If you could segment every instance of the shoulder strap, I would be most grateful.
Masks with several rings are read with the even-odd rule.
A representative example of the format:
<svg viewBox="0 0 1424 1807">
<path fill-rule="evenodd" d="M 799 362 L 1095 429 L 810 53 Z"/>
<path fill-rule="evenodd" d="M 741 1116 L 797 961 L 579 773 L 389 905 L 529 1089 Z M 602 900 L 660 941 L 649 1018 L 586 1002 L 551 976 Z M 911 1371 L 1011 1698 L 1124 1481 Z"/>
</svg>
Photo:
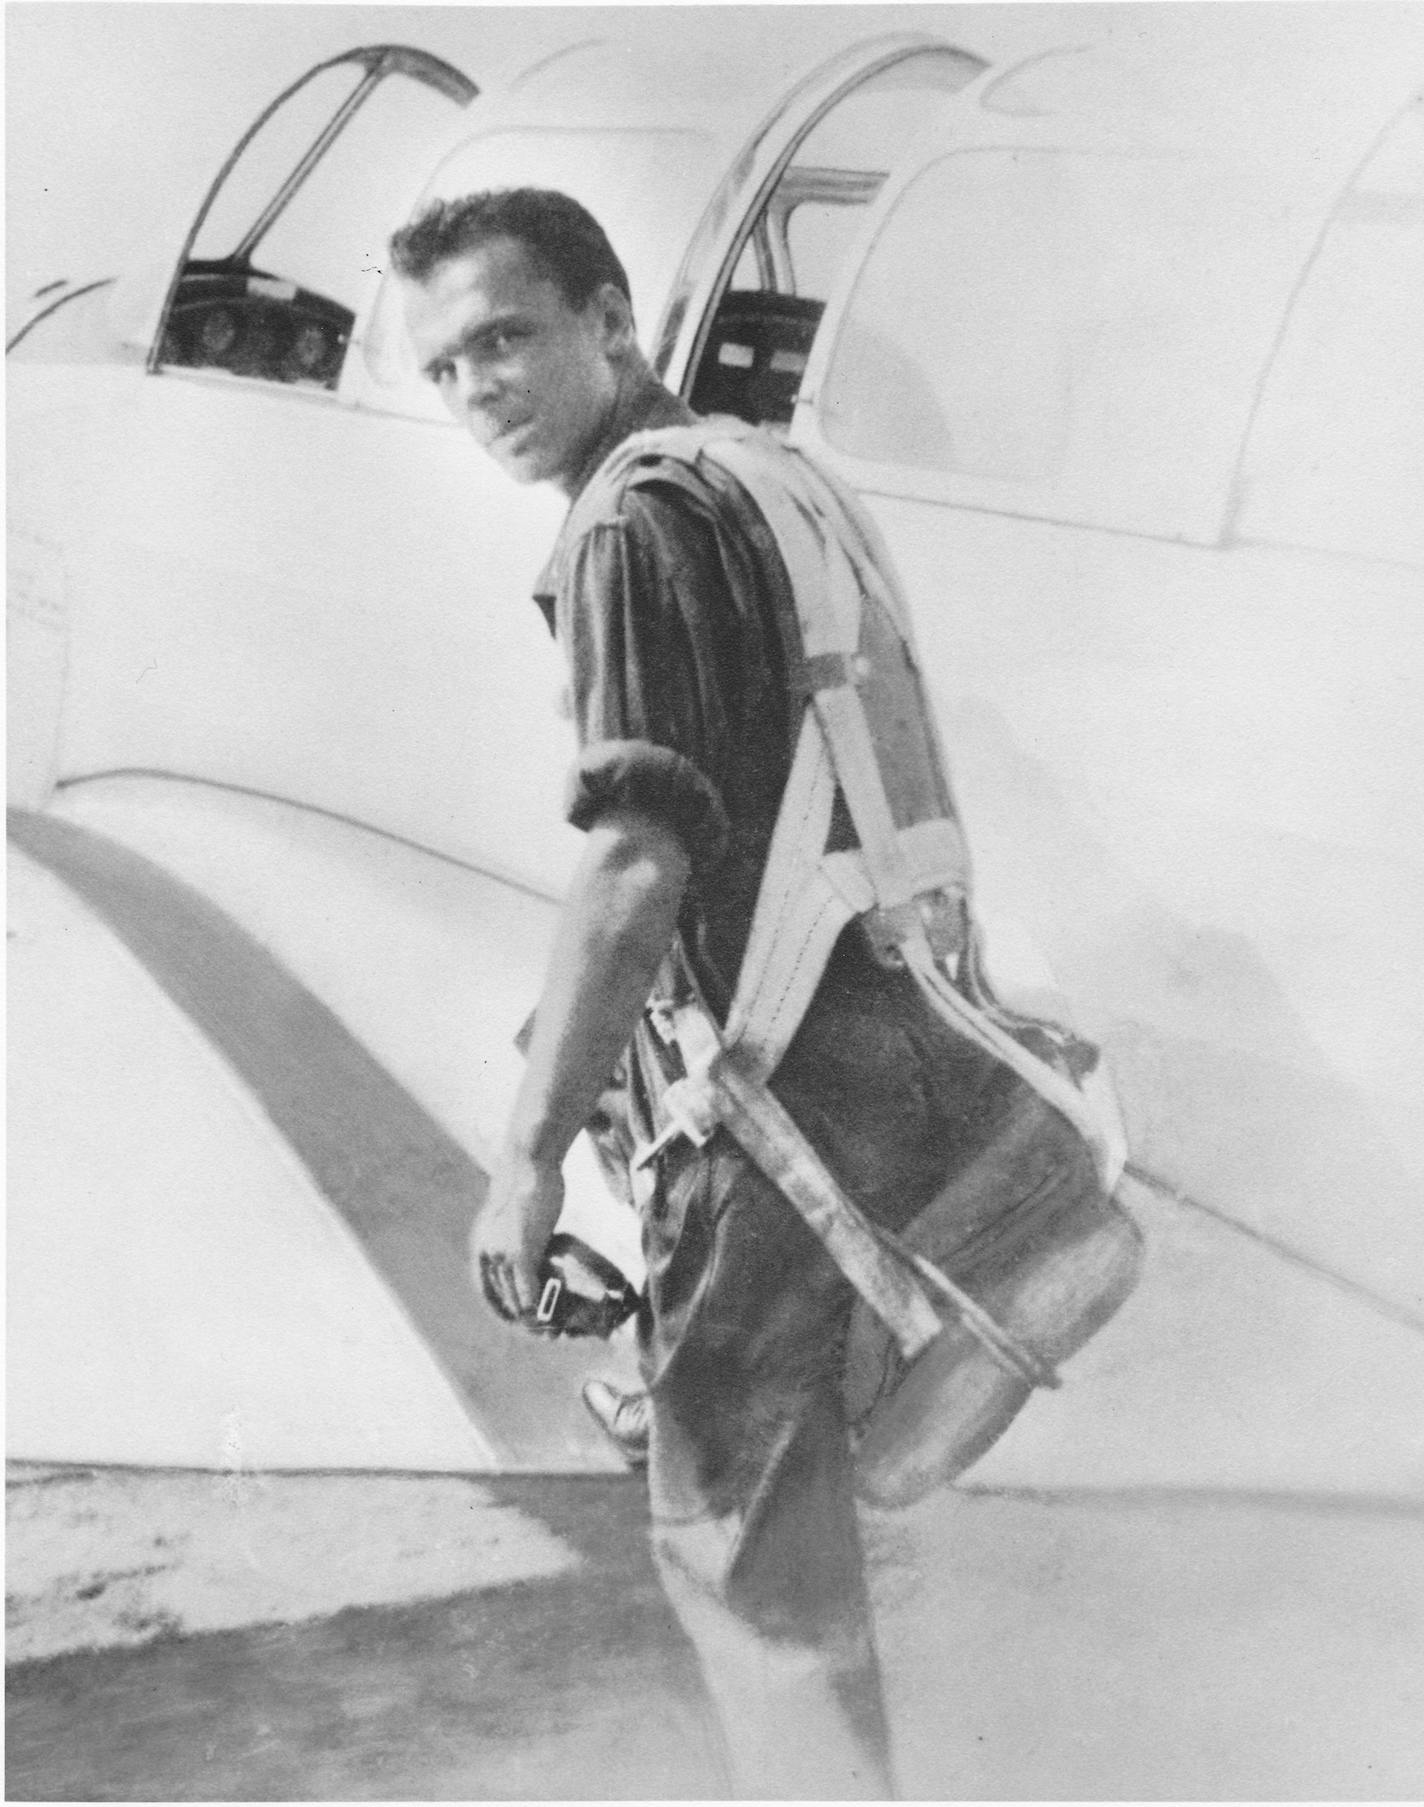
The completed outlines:
<svg viewBox="0 0 1424 1807">
<path fill-rule="evenodd" d="M 919 682 L 906 610 L 886 558 L 875 556 L 857 504 L 803 456 L 748 432 L 728 440 L 710 439 L 705 451 L 742 483 L 774 534 L 791 582 L 801 639 L 805 707 L 793 766 L 762 881 L 743 967 L 724 1033 L 766 1077 L 773 1072 L 808 1007 L 837 936 L 853 916 L 874 917 L 878 940 L 894 943 L 904 914 L 921 923 L 939 958 L 953 957 L 963 945 L 970 885 L 968 854 L 927 727 L 911 749 L 931 774 L 910 821 L 897 820 L 880 754 L 891 735 L 871 718 L 877 699 L 892 717 L 927 725 L 931 713 Z M 844 795 L 859 846 L 828 852 L 826 838 L 836 788 Z M 883 633 L 871 635 L 877 615 Z M 867 656 L 873 638 L 879 657 Z"/>
</svg>

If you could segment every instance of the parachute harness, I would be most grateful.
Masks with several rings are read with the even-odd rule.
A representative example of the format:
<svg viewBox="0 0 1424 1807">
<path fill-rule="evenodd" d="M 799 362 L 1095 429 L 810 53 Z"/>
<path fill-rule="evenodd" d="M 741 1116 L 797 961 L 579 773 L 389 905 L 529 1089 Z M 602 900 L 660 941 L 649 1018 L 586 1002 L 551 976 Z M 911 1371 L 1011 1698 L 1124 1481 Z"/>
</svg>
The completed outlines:
<svg viewBox="0 0 1424 1807">
<path fill-rule="evenodd" d="M 770 846 L 737 987 L 724 1026 L 707 1009 L 680 948 L 666 961 L 650 1013 L 655 1029 L 680 1052 L 684 1072 L 657 1100 L 662 1131 L 634 1157 L 641 1169 L 680 1136 L 700 1147 L 722 1126 L 795 1208 L 852 1285 L 890 1330 L 908 1362 L 920 1354 L 944 1327 L 929 1293 L 943 1299 L 998 1363 L 1032 1386 L 1057 1386 L 1056 1373 L 935 1266 L 860 1212 L 767 1085 L 809 1006 L 841 930 L 858 917 L 878 958 L 908 970 L 935 1013 L 955 1031 L 1011 1068 L 1072 1124 L 1090 1147 L 1106 1192 L 1116 1185 L 1126 1154 L 1103 1076 L 1070 1071 L 1050 1025 L 1015 1023 L 1055 1057 L 1054 1065 L 1014 1038 L 980 989 L 967 848 L 947 796 L 943 761 L 916 666 L 908 613 L 875 530 L 853 498 L 801 455 L 737 420 L 718 419 L 634 435 L 607 463 L 574 510 L 590 509 L 642 460 L 712 461 L 746 490 L 774 536 L 790 580 L 796 620 L 782 622 L 795 690 L 805 699 L 791 766 Z M 890 799 L 896 772 L 881 769 L 887 742 L 919 773 L 918 805 L 899 810 L 916 818 L 899 824 Z M 844 798 L 859 847 L 827 851 L 836 791 Z"/>
</svg>

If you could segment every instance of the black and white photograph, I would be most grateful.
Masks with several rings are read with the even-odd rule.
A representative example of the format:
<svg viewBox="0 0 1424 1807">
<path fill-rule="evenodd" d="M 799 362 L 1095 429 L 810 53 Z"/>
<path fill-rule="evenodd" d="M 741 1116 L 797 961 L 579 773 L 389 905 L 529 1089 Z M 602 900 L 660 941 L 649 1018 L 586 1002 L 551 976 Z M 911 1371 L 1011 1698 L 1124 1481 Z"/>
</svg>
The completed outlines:
<svg viewBox="0 0 1424 1807">
<path fill-rule="evenodd" d="M 7 1045 L 6 1798 L 15 1801 L 1409 1801 L 1424 1793 L 1424 14 L 1420 0 L 526 6 L 19 0 L 6 6 Z"/>
</svg>

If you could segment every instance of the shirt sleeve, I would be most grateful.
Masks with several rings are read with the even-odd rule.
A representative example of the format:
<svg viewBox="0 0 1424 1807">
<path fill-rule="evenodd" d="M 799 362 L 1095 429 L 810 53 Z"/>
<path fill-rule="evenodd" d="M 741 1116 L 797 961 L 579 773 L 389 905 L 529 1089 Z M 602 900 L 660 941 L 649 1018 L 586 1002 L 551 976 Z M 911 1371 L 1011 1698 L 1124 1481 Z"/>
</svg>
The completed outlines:
<svg viewBox="0 0 1424 1807">
<path fill-rule="evenodd" d="M 558 588 L 556 627 L 569 659 L 571 700 L 581 751 L 569 784 L 566 813 L 573 825 L 586 829 L 610 808 L 634 806 L 666 824 L 679 837 L 698 876 L 713 870 L 725 853 L 729 830 L 722 789 L 728 767 L 739 649 L 737 586 L 726 569 L 723 543 L 710 509 L 674 482 L 633 486 L 624 495 L 618 516 L 593 525 L 571 549 Z"/>
</svg>

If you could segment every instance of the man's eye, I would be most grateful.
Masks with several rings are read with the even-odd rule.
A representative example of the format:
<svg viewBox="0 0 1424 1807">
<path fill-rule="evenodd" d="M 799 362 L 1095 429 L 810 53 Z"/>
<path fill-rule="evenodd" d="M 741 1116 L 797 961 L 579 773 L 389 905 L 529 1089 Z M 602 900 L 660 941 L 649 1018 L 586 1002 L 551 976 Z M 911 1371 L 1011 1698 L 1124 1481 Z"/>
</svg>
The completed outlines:
<svg viewBox="0 0 1424 1807">
<path fill-rule="evenodd" d="M 490 350 L 495 357 L 507 357 L 519 350 L 534 334 L 535 329 L 523 324 L 512 324 L 495 331 L 490 342 Z"/>
<path fill-rule="evenodd" d="M 428 378 L 435 386 L 440 387 L 452 380 L 455 373 L 454 364 L 447 359 L 429 367 L 427 371 Z"/>
</svg>

